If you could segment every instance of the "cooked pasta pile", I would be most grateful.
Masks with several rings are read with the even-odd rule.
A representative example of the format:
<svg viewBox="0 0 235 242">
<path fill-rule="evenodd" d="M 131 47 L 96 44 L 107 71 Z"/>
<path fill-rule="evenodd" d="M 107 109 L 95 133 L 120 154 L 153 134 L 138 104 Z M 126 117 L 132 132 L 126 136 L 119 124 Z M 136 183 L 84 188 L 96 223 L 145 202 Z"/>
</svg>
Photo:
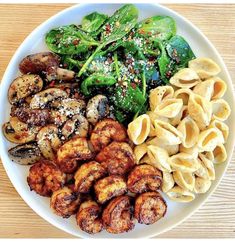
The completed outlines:
<svg viewBox="0 0 235 242">
<path fill-rule="evenodd" d="M 206 58 L 198 58 L 189 62 L 188 67 L 180 70 L 170 79 L 171 86 L 160 86 L 152 90 L 149 97 L 150 109 L 147 113 L 140 116 L 128 125 L 128 133 L 130 138 L 136 146 L 134 150 L 138 164 L 145 163 L 153 165 L 163 172 L 163 180 L 162 191 L 167 194 L 170 199 L 179 202 L 189 202 L 195 199 L 195 194 L 206 193 L 209 189 L 215 177 L 215 171 L 214 164 L 222 163 L 226 160 L 227 156 L 226 150 L 224 145 L 229 135 L 229 128 L 224 122 L 229 116 L 231 111 L 228 103 L 222 98 L 226 91 L 227 87 L 225 82 L 217 76 L 220 72 L 220 68 L 213 60 Z"/>
</svg>

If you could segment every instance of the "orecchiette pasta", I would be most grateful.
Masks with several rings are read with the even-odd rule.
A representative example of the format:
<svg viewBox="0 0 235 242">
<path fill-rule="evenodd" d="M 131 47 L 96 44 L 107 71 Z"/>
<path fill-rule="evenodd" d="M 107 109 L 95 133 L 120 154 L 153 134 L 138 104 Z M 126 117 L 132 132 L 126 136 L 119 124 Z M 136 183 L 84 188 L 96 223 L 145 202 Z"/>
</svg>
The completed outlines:
<svg viewBox="0 0 235 242">
<path fill-rule="evenodd" d="M 154 112 L 160 116 L 166 117 L 169 118 L 173 118 L 179 113 L 183 106 L 183 102 L 181 99 L 171 98 L 163 100 L 160 104 L 159 103 L 156 107 Z"/>
<path fill-rule="evenodd" d="M 170 83 L 173 85 L 177 87 L 184 88 L 191 88 L 196 85 L 196 84 L 200 82 L 200 79 L 196 72 L 192 69 L 188 68 L 184 68 L 179 71 L 172 77 L 171 76 Z"/>
<path fill-rule="evenodd" d="M 198 143 L 197 144 L 200 151 L 213 151 L 217 145 L 217 144 L 225 142 L 224 141 L 223 137 L 221 133 L 221 132 L 217 131 L 219 130 L 215 128 L 209 128 L 209 129 L 202 131 L 199 135 L 198 139 Z"/>
<path fill-rule="evenodd" d="M 172 188 L 166 193 L 169 198 L 174 201 L 179 202 L 190 202 L 195 199 L 195 195 L 191 192 L 184 189 L 178 186 L 175 186 Z"/>
<path fill-rule="evenodd" d="M 219 163 L 223 163 L 227 158 L 227 153 L 225 148 L 223 144 L 221 143 L 217 145 L 213 151 L 214 161 L 214 163 L 218 164 Z"/>
<path fill-rule="evenodd" d="M 202 130 L 206 128 L 206 126 L 208 126 L 210 122 L 212 114 L 212 106 L 210 102 L 204 98 L 199 95 L 195 94 L 194 94 L 190 96 L 188 104 L 188 111 L 190 116 L 194 119 L 198 126 L 200 130 Z"/>
<path fill-rule="evenodd" d="M 128 132 L 129 137 L 130 137 L 134 144 L 138 145 L 144 142 L 148 136 L 150 132 L 150 126 L 151 122 L 149 117 L 147 114 L 143 114 L 130 123 L 129 123 L 127 132 Z"/>
<path fill-rule="evenodd" d="M 189 116 L 187 116 L 180 122 L 177 129 L 181 132 L 182 136 L 182 143 L 184 147 L 189 148 L 193 147 L 197 142 L 199 135 L 199 129 L 197 125 L 193 119 Z"/>
<path fill-rule="evenodd" d="M 188 65 L 190 69 L 194 70 L 199 76 L 201 79 L 205 79 L 210 77 L 215 76 L 221 71 L 220 67 L 212 60 L 208 58 L 196 58 L 196 59 L 189 61 Z"/>
<path fill-rule="evenodd" d="M 147 149 L 147 153 L 152 163 L 157 168 L 162 171 L 169 171 L 170 173 L 171 169 L 170 164 L 169 165 L 168 160 L 169 156 L 166 150 L 157 146 L 152 145 L 148 145 Z"/>
<path fill-rule="evenodd" d="M 162 100 L 169 99 L 167 98 L 172 98 L 174 93 L 174 89 L 170 86 L 160 86 L 156 88 L 151 90 L 149 96 L 149 102 L 151 111 L 155 111 L 156 106 L 162 102 Z"/>
<path fill-rule="evenodd" d="M 188 190 L 193 191 L 195 183 L 195 176 L 190 172 L 182 172 L 178 170 L 174 171 L 173 172 L 173 176 L 175 183 L 181 187 L 182 188 Z"/>
<path fill-rule="evenodd" d="M 169 160 L 169 162 L 172 168 L 172 170 L 178 170 L 184 172 L 192 172 L 196 171 L 199 167 L 198 162 L 196 158 L 188 154 L 184 153 L 179 153 L 175 155 L 170 157 Z"/>
<path fill-rule="evenodd" d="M 196 145 L 190 148 L 187 148 L 185 147 L 181 144 L 180 143 L 179 151 L 185 153 L 189 154 L 190 155 L 191 155 L 196 158 L 198 157 L 198 147 Z"/>
<path fill-rule="evenodd" d="M 196 177 L 195 180 L 194 192 L 197 193 L 205 193 L 210 189 L 211 185 L 211 181 L 209 179 L 205 179 L 200 177 Z"/>
<path fill-rule="evenodd" d="M 220 131 L 223 136 L 224 140 L 225 143 L 228 137 L 229 132 L 229 128 L 226 124 L 221 121 L 217 120 L 214 120 L 210 123 L 209 128 L 216 128 Z"/>
<path fill-rule="evenodd" d="M 188 103 L 188 102 L 190 95 L 194 94 L 193 93 L 191 89 L 186 88 L 183 88 L 176 90 L 174 94 L 174 97 L 178 99 L 182 99 L 183 103 L 183 105 L 187 105 Z"/>
<path fill-rule="evenodd" d="M 225 121 L 227 119 L 231 112 L 231 108 L 230 107 L 226 101 L 222 99 L 215 99 L 217 100 L 213 100 L 211 101 L 212 107 L 212 113 L 214 118 L 219 120 L 221 121 Z"/>
<path fill-rule="evenodd" d="M 172 173 L 165 171 L 163 171 L 162 174 L 163 178 L 162 176 L 162 190 L 165 194 L 166 193 L 172 188 L 173 188 L 175 183 L 173 178 Z"/>
<path fill-rule="evenodd" d="M 166 122 L 160 121 L 161 120 L 156 120 L 155 119 L 154 124 L 156 135 L 157 137 L 164 141 L 164 143 L 168 144 L 169 145 L 176 145 L 181 143 L 182 134 L 173 126 Z"/>
</svg>

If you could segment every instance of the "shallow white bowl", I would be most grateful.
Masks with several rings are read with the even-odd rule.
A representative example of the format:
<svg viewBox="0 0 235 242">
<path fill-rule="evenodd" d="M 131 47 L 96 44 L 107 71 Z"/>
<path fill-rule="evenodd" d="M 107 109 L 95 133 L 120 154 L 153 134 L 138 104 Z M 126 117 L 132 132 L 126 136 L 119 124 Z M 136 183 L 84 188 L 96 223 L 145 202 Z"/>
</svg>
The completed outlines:
<svg viewBox="0 0 235 242">
<path fill-rule="evenodd" d="M 193 25 L 187 20 L 175 12 L 165 7 L 155 4 L 135 4 L 139 10 L 139 20 L 155 15 L 168 15 L 173 17 L 176 21 L 178 30 L 177 33 L 183 36 L 188 41 L 196 56 L 203 56 L 212 58 L 222 69 L 220 76 L 228 84 L 228 89 L 225 98 L 229 103 L 232 109 L 231 115 L 227 122 L 231 131 L 226 146 L 228 154 L 228 158 L 225 163 L 216 166 L 216 179 L 213 183 L 210 189 L 206 194 L 200 195 L 192 202 L 187 204 L 182 204 L 169 201 L 166 197 L 168 208 L 166 216 L 157 223 L 148 226 L 137 224 L 134 230 L 128 233 L 116 235 L 109 234 L 105 232 L 95 235 L 89 235 L 81 231 L 76 224 L 74 216 L 68 219 L 64 219 L 54 215 L 49 206 L 49 199 L 40 196 L 30 191 L 26 181 L 28 171 L 28 167 L 18 165 L 12 162 L 8 156 L 8 149 L 11 145 L 4 137 L 1 130 L 0 135 L 0 152 L 3 164 L 8 175 L 13 185 L 24 200 L 36 213 L 55 226 L 69 233 L 79 237 L 112 238 L 136 238 L 151 237 L 173 228 L 175 226 L 191 215 L 213 192 L 221 179 L 225 171 L 232 154 L 235 137 L 234 129 L 235 131 L 235 114 L 233 109 L 234 105 L 234 100 L 232 82 L 226 67 L 218 52 L 205 36 Z M 42 24 L 31 33 L 25 40 L 18 49 L 11 60 L 7 68 L 2 81 L 0 91 L 0 126 L 9 119 L 10 107 L 7 97 L 7 90 L 12 80 L 19 74 L 18 67 L 20 60 L 28 54 L 47 50 L 44 40 L 44 34 L 52 28 L 63 25 L 74 23 L 80 23 L 83 16 L 93 11 L 102 12 L 111 15 L 117 9 L 122 6 L 119 4 L 80 4 L 67 9 L 57 14 Z"/>
</svg>

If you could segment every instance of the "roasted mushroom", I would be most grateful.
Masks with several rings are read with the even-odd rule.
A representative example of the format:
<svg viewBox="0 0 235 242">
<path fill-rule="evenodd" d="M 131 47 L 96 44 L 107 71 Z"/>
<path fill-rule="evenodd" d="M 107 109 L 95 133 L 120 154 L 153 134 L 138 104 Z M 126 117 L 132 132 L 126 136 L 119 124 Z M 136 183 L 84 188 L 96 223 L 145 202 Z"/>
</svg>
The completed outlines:
<svg viewBox="0 0 235 242">
<path fill-rule="evenodd" d="M 93 131 L 92 132 L 90 140 L 95 150 L 96 151 L 100 151 L 110 143 L 113 141 L 117 141 L 121 142 L 126 141 L 127 137 L 126 129 L 118 122 L 112 119 L 105 119 L 97 123 Z"/>
<path fill-rule="evenodd" d="M 59 190 L 64 185 L 66 177 L 66 175 L 59 170 L 56 166 L 56 165 L 51 162 L 47 161 L 39 161 L 32 166 L 30 167 L 29 172 L 27 179 L 28 184 L 31 190 L 33 190 L 37 193 L 42 196 L 51 196 L 53 192 Z"/>
<path fill-rule="evenodd" d="M 13 82 L 12 82 L 8 90 L 8 98 L 10 103 L 13 104 L 18 102 L 29 96 L 38 92 L 42 89 L 43 85 L 43 82 L 40 76 L 32 74 L 28 74 L 17 77 Z"/>
<path fill-rule="evenodd" d="M 63 187 L 63 188 L 58 190 L 54 192 L 53 193 L 50 200 L 50 206 L 53 210 L 58 216 L 62 216 L 63 218 L 67 218 L 76 213 L 81 203 L 81 196 L 73 191 L 69 188 L 67 187 Z"/>
<path fill-rule="evenodd" d="M 38 161 L 42 158 L 42 155 L 38 146 L 36 142 L 33 142 L 29 143 L 18 145 L 10 149 L 9 149 L 8 153 L 12 156 L 13 161 L 19 164 L 24 165 L 30 165 Z"/>
<path fill-rule="evenodd" d="M 66 173 L 73 173 L 77 168 L 77 161 L 85 160 L 89 160 L 93 158 L 93 154 L 88 145 L 86 138 L 82 138 L 78 136 L 76 136 L 71 139 L 65 143 L 58 149 L 57 156 L 57 160 L 56 162 L 62 171 Z"/>
<path fill-rule="evenodd" d="M 103 211 L 102 217 L 104 226 L 107 232 L 115 234 L 127 232 L 133 229 L 135 225 L 134 220 L 132 216 L 131 210 L 132 210 L 130 202 L 130 197 L 123 195 L 125 196 L 121 196 L 117 197 L 110 201 L 106 208 Z"/>
<path fill-rule="evenodd" d="M 150 165 L 146 164 L 142 164 L 135 167 L 130 173 L 128 177 L 127 183 L 128 189 L 129 190 L 134 193 L 141 193 L 147 191 L 156 191 L 158 190 L 162 183 L 162 175 L 161 171 L 154 167 Z"/>
<path fill-rule="evenodd" d="M 100 218 L 101 212 L 101 208 L 96 202 L 89 200 L 84 202 L 80 205 L 80 206 L 79 210 L 76 215 L 76 220 L 78 225 L 81 229 L 82 230 L 90 234 L 93 234 L 101 232 L 103 228 L 102 219 Z"/>
<path fill-rule="evenodd" d="M 42 128 L 41 128 L 37 135 L 37 142 L 42 154 L 46 159 L 53 160 L 56 158 L 55 154 L 60 146 L 61 146 L 61 142 L 58 136 L 58 128 L 54 125 L 48 125 Z"/>
<path fill-rule="evenodd" d="M 88 101 L 86 109 L 86 116 L 88 121 L 94 125 L 100 120 L 104 119 L 109 113 L 109 109 L 108 100 L 106 96 L 102 95 L 96 95 Z"/>
<path fill-rule="evenodd" d="M 126 183 L 122 177 L 120 176 L 114 175 L 112 175 L 101 179 L 95 183 L 94 189 L 96 194 L 97 200 L 99 203 L 103 204 L 112 198 L 115 197 L 125 194 L 127 191 L 127 187 Z"/>
<path fill-rule="evenodd" d="M 148 192 L 141 194 L 136 198 L 135 203 L 134 215 L 136 219 L 137 219 L 139 223 L 148 225 L 156 222 L 164 216 L 167 210 L 167 206 L 166 203 L 162 197 L 158 192 Z"/>
<path fill-rule="evenodd" d="M 135 157 L 132 148 L 127 143 L 123 142 L 118 142 L 114 141 L 102 150 L 96 157 L 96 161 L 100 162 L 102 166 L 103 166 L 108 170 L 109 174 L 119 175 L 123 175 L 127 173 L 132 169 L 135 164 Z"/>
<path fill-rule="evenodd" d="M 27 56 L 20 62 L 19 67 L 20 71 L 24 74 L 30 73 L 37 74 L 46 73 L 47 79 L 50 80 L 63 80 L 67 81 L 73 79 L 75 75 L 73 71 L 61 68 L 59 68 L 60 61 L 60 57 L 57 55 L 51 52 L 42 52 L 40 53 L 32 54 Z"/>
<path fill-rule="evenodd" d="M 106 171 L 98 162 L 94 161 L 90 161 L 90 162 L 84 164 L 79 168 L 75 174 L 74 178 L 75 180 L 75 190 L 81 193 L 88 193 L 90 190 L 95 181 L 105 176 L 107 172 Z"/>
</svg>

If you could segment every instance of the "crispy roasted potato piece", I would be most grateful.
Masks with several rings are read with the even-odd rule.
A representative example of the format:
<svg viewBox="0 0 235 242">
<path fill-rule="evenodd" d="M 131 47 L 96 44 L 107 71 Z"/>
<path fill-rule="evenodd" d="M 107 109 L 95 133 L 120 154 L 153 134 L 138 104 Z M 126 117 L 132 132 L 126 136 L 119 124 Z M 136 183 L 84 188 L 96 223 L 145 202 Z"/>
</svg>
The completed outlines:
<svg viewBox="0 0 235 242">
<path fill-rule="evenodd" d="M 103 227 L 102 219 L 100 218 L 101 212 L 101 208 L 96 202 L 89 200 L 90 201 L 86 201 L 81 204 L 79 210 L 76 215 L 76 220 L 78 225 L 81 229 L 82 230 L 90 234 L 93 234 L 98 233 L 102 231 Z"/>
<path fill-rule="evenodd" d="M 148 225 L 156 222 L 164 216 L 167 210 L 167 206 L 166 203 L 162 197 L 158 192 L 148 192 L 141 194 L 136 198 L 135 203 L 134 215 L 136 219 L 137 219 L 139 223 Z"/>
<path fill-rule="evenodd" d="M 107 232 L 115 234 L 127 232 L 133 229 L 135 225 L 135 224 L 131 211 L 130 197 L 123 195 L 125 196 L 120 196 L 113 199 L 109 202 L 107 206 L 103 211 L 102 217 L 104 226 Z"/>
<path fill-rule="evenodd" d="M 161 171 L 154 167 L 150 165 L 146 164 L 142 164 L 135 167 L 130 173 L 128 177 L 127 183 L 128 189 L 129 190 L 134 193 L 141 193 L 147 191 L 156 191 L 158 190 L 162 183 L 162 175 Z"/>
<path fill-rule="evenodd" d="M 96 194 L 97 200 L 99 203 L 103 204 L 112 198 L 115 197 L 125 194 L 127 191 L 127 187 L 126 183 L 123 178 L 123 177 L 115 175 L 112 175 L 101 179 L 95 183 L 94 189 Z"/>
<path fill-rule="evenodd" d="M 95 181 L 99 179 L 100 178 L 104 177 L 107 173 L 105 169 L 99 163 L 95 161 L 91 161 L 89 162 L 84 164 L 79 168 L 75 174 L 74 178 L 75 180 L 75 190 L 81 193 L 88 193 L 90 190 Z"/>
<path fill-rule="evenodd" d="M 41 90 L 43 86 L 43 82 L 40 76 L 32 74 L 28 74 L 17 77 L 13 82 L 12 82 L 8 90 L 8 98 L 10 103 L 12 104 L 16 103 L 25 98 L 40 91 Z"/>
</svg>

